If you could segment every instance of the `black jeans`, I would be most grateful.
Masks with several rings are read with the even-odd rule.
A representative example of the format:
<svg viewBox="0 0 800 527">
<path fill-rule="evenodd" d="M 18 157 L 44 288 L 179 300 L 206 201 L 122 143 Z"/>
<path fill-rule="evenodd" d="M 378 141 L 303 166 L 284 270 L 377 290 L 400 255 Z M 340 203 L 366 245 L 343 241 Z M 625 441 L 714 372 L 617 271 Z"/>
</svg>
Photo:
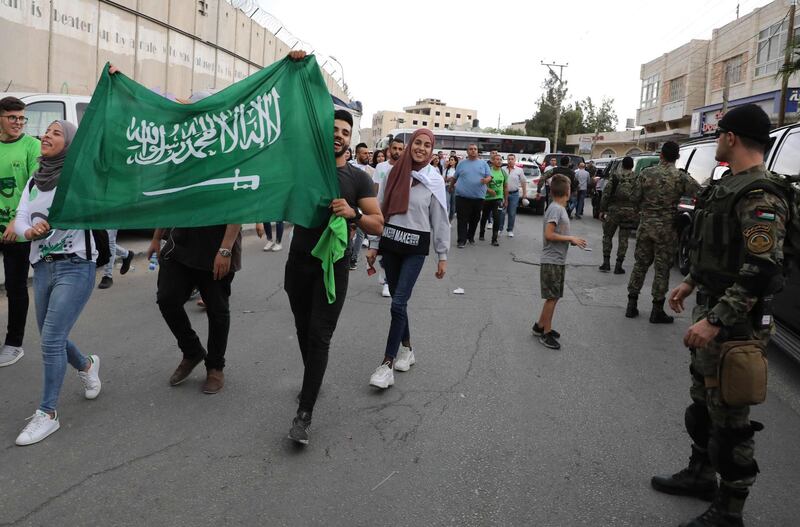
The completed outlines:
<svg viewBox="0 0 800 527">
<path fill-rule="evenodd" d="M 497 241 L 499 228 L 500 228 L 500 213 L 499 206 L 503 201 L 499 199 L 495 199 L 491 200 L 485 200 L 482 207 L 482 213 L 480 221 L 480 236 L 483 237 L 485 233 L 486 224 L 491 214 L 492 219 L 492 241 Z"/>
<path fill-rule="evenodd" d="M 16 242 L 14 243 L 0 243 L 0 251 L 2 252 L 5 277 L 5 288 L 8 299 L 8 317 L 7 332 L 4 344 L 16 347 L 22 346 L 24 337 L 29 301 L 27 280 L 30 266 L 29 257 L 31 242 Z"/>
<path fill-rule="evenodd" d="M 457 230 L 457 244 L 465 244 L 468 240 L 473 241 L 480 219 L 484 199 L 468 198 L 456 196 Z"/>
<path fill-rule="evenodd" d="M 223 369 L 225 365 L 225 356 L 230 325 L 229 299 L 231 292 L 231 284 L 235 273 L 231 272 L 221 280 L 214 280 L 212 271 L 201 270 L 188 267 L 173 259 L 162 259 L 158 275 L 157 301 L 164 320 L 176 338 L 185 359 L 195 360 L 206 356 L 205 363 L 207 369 Z M 196 286 L 206 306 L 208 326 L 207 354 L 191 324 L 183 306 Z"/>
<path fill-rule="evenodd" d="M 336 287 L 336 301 L 332 304 L 328 303 L 320 260 L 308 253 L 290 252 L 286 263 L 284 285 L 295 320 L 298 341 L 304 366 L 304 373 L 299 405 L 299 410 L 313 412 L 327 366 L 331 338 L 336 328 L 341 311 L 345 301 L 349 276 L 348 264 L 350 256 L 349 252 L 333 265 Z"/>
</svg>

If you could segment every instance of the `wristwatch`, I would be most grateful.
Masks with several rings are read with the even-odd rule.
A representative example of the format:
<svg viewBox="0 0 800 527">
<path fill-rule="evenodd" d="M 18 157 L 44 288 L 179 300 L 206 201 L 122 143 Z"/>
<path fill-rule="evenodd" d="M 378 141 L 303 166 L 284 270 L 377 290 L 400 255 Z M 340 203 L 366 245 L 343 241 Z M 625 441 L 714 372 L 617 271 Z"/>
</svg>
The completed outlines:
<svg viewBox="0 0 800 527">
<path fill-rule="evenodd" d="M 218 251 L 219 254 L 224 257 L 231 257 L 232 253 L 230 249 L 222 248 L 221 247 Z"/>
<path fill-rule="evenodd" d="M 349 220 L 349 222 L 353 224 L 357 224 L 360 219 L 361 219 L 363 215 L 361 211 L 358 207 L 356 207 L 352 209 L 354 210 L 356 215 L 354 217 Z"/>
<path fill-rule="evenodd" d="M 723 323 L 715 312 L 711 311 L 707 315 L 706 319 L 710 325 L 717 327 L 723 327 Z"/>
</svg>

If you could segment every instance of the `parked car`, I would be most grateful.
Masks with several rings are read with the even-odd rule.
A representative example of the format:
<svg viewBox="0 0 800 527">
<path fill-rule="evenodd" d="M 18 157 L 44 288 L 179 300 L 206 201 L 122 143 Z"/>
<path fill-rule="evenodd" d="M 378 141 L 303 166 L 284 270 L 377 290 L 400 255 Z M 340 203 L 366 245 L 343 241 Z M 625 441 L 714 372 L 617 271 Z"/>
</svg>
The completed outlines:
<svg viewBox="0 0 800 527">
<path fill-rule="evenodd" d="M 2 96 L 13 96 L 18 98 L 26 104 L 25 114 L 28 119 L 25 129 L 25 133 L 37 137 L 41 137 L 51 122 L 55 120 L 66 120 L 78 126 L 92 97 L 88 96 L 42 93 L 11 93 L 3 93 Z"/>
<path fill-rule="evenodd" d="M 522 197 L 528 200 L 527 206 L 520 200 L 518 211 L 530 211 L 534 214 L 539 215 L 543 214 L 546 205 L 544 195 L 538 193 L 537 190 L 541 175 L 540 167 L 534 162 L 530 162 L 517 162 L 517 165 L 521 167 L 525 175 L 527 187 L 527 194 Z"/>
<path fill-rule="evenodd" d="M 773 303 L 773 313 L 776 324 L 776 331 L 773 337 L 773 344 L 800 362 L 800 271 L 789 276 L 782 292 L 775 296 Z M 685 170 L 703 186 L 709 185 L 718 180 L 728 171 L 728 166 L 715 160 L 716 144 L 715 139 L 703 139 L 682 145 L 677 166 Z M 790 176 L 800 175 L 800 123 L 773 130 L 770 135 L 775 140 L 765 158 L 765 166 L 773 173 Z M 684 197 L 679 204 L 679 244 L 676 262 L 682 273 L 688 273 L 688 250 L 696 200 L 690 197 Z"/>
</svg>

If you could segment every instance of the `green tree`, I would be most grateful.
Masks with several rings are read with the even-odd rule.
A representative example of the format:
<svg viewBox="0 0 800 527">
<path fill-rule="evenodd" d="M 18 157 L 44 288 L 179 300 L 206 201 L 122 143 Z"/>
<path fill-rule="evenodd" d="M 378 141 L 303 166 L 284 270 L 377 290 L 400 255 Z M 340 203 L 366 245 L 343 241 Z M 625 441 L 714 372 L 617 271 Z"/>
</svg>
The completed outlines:
<svg viewBox="0 0 800 527">
<path fill-rule="evenodd" d="M 561 112 L 559 120 L 559 134 L 558 141 L 559 149 L 566 145 L 566 135 L 586 132 L 584 121 L 584 113 L 581 103 L 565 104 L 568 90 L 566 81 L 561 86 L 556 78 L 548 76 L 543 83 L 543 93 L 537 104 L 537 109 L 532 118 L 526 121 L 526 135 L 545 137 L 553 139 L 555 131 L 555 121 L 556 113 L 560 100 L 561 106 Z"/>
<path fill-rule="evenodd" d="M 583 123 L 585 130 L 583 131 L 592 133 L 597 132 L 611 131 L 615 130 L 618 122 L 618 118 L 614 108 L 614 98 L 603 97 L 599 107 L 595 106 L 590 96 L 586 97 L 581 105 L 584 112 L 584 119 Z"/>
</svg>

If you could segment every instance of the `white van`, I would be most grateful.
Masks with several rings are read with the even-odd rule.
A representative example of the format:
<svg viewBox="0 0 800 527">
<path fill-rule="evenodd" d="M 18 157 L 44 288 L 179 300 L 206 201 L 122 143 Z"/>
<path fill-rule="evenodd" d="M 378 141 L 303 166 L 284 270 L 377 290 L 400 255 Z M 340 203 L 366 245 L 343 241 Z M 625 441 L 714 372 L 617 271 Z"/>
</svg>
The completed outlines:
<svg viewBox="0 0 800 527">
<path fill-rule="evenodd" d="M 0 98 L 11 96 L 19 98 L 26 104 L 25 114 L 28 120 L 24 130 L 27 135 L 41 137 L 51 122 L 59 119 L 71 122 L 77 126 L 82 118 L 90 101 L 91 97 L 87 95 L 54 94 L 42 93 L 0 93 Z"/>
</svg>

